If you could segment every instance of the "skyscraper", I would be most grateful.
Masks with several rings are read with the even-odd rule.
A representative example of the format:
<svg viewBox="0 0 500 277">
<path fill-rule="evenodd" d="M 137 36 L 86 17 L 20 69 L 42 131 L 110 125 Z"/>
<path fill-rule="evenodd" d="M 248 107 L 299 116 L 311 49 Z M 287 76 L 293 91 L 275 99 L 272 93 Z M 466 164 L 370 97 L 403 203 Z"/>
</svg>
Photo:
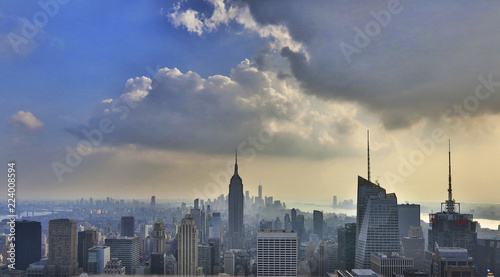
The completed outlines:
<svg viewBox="0 0 500 277">
<path fill-rule="evenodd" d="M 296 232 L 276 231 L 264 230 L 266 231 L 258 231 L 257 238 L 257 276 L 297 276 L 298 248 L 298 238 Z"/>
<path fill-rule="evenodd" d="M 42 231 L 40 222 L 23 220 L 24 221 L 16 221 L 15 225 L 16 229 L 16 237 L 15 246 L 16 262 L 15 267 L 19 270 L 26 270 L 29 266 L 29 264 L 39 261 L 41 257 L 41 249 L 42 251 L 41 242 L 42 242 L 41 235 Z"/>
<path fill-rule="evenodd" d="M 71 276 L 75 274 L 78 268 L 77 253 L 77 226 L 76 222 L 68 219 L 54 219 L 49 221 L 49 249 L 47 269 L 49 276 Z"/>
<path fill-rule="evenodd" d="M 323 239 L 323 212 L 316 210 L 314 210 L 313 213 L 313 222 L 314 232 L 318 237 L 320 240 Z"/>
<path fill-rule="evenodd" d="M 186 276 L 192 276 L 196 275 L 196 269 L 198 266 L 198 233 L 195 222 L 189 213 L 182 220 L 179 227 L 178 238 L 178 274 Z"/>
<path fill-rule="evenodd" d="M 121 260 L 122 264 L 125 268 L 126 274 L 134 274 L 134 269 L 140 265 L 139 255 L 140 245 L 140 237 L 122 237 L 120 238 L 107 238 L 105 241 L 105 245 L 110 247 L 110 255 L 111 259 L 115 258 Z"/>
<path fill-rule="evenodd" d="M 212 221 L 211 234 L 210 238 L 221 238 L 221 227 L 222 229 L 221 222 L 221 214 L 217 212 L 212 214 Z"/>
<path fill-rule="evenodd" d="M 359 269 L 370 269 L 370 257 L 371 253 L 380 252 L 388 253 L 400 251 L 400 243 L 399 232 L 397 199 L 394 193 L 387 194 L 384 188 L 363 178 L 358 176 L 358 212 L 357 225 L 358 233 L 356 245 L 356 252 L 355 267 Z"/>
<path fill-rule="evenodd" d="M 297 231 L 297 213 L 295 208 L 294 207 L 291 211 L 291 220 L 292 230 Z"/>
<path fill-rule="evenodd" d="M 155 224 L 153 230 L 153 253 L 166 253 L 166 246 L 165 231 L 165 227 L 162 221 L 158 220 Z"/>
<path fill-rule="evenodd" d="M 291 223 L 290 216 L 287 212 L 287 214 L 285 214 L 284 219 L 284 227 L 285 231 L 291 231 Z"/>
<path fill-rule="evenodd" d="M 90 275 L 99 275 L 104 273 L 104 269 L 106 265 L 110 259 L 110 247 L 106 246 L 94 246 L 88 250 L 88 269 L 87 273 Z"/>
<path fill-rule="evenodd" d="M 348 223 L 344 225 L 346 226 L 338 229 L 338 253 L 339 267 L 341 270 L 345 270 L 350 271 L 355 268 L 355 263 L 356 241 L 356 223 Z"/>
<path fill-rule="evenodd" d="M 212 274 L 212 266 L 213 268 L 211 253 L 212 252 L 210 246 L 207 244 L 199 244 L 198 247 L 198 266 L 202 267 L 203 268 L 203 272 L 205 276 L 211 276 Z"/>
<path fill-rule="evenodd" d="M 121 219 L 121 236 L 134 237 L 135 231 L 135 220 L 133 216 L 122 216 Z"/>
<path fill-rule="evenodd" d="M 227 249 L 244 249 L 245 247 L 244 227 L 243 220 L 244 213 L 243 209 L 244 205 L 243 200 L 243 186 L 241 177 L 238 174 L 237 154 L 236 152 L 235 167 L 234 174 L 231 179 L 229 186 L 228 205 L 228 211 L 229 215 L 228 224 L 228 238 L 226 239 L 227 243 Z"/>
<path fill-rule="evenodd" d="M 78 232 L 78 264 L 79 268 L 83 268 L 83 272 L 88 272 L 88 250 L 93 247 L 97 245 L 96 232 L 95 230 L 83 230 L 85 231 Z"/>
<path fill-rule="evenodd" d="M 408 233 L 411 226 L 420 226 L 420 205 L 414 204 L 399 204 L 398 207 L 398 214 L 399 228 L 400 238 L 408 236 Z"/>
<path fill-rule="evenodd" d="M 428 232 L 428 250 L 434 253 L 435 249 L 436 243 L 441 247 L 456 247 L 468 249 L 468 254 L 475 258 L 477 253 L 477 235 L 476 230 L 477 222 L 473 221 L 473 214 L 460 214 L 460 203 L 456 203 L 452 196 L 451 169 L 451 148 L 449 145 L 449 167 L 448 190 L 448 199 L 443 203 L 441 203 L 441 212 L 429 214 L 431 228 Z"/>
<path fill-rule="evenodd" d="M 370 164 L 369 141 L 369 132 L 367 139 L 368 143 L 368 180 L 358 176 L 357 214 L 356 223 L 357 221 L 357 235 L 356 248 L 355 267 L 358 269 L 370 269 L 370 257 L 371 253 L 380 252 L 390 253 L 400 251 L 400 243 L 398 217 L 398 208 L 396 195 L 392 193 L 387 194 L 385 189 L 378 184 L 370 182 Z"/>
</svg>

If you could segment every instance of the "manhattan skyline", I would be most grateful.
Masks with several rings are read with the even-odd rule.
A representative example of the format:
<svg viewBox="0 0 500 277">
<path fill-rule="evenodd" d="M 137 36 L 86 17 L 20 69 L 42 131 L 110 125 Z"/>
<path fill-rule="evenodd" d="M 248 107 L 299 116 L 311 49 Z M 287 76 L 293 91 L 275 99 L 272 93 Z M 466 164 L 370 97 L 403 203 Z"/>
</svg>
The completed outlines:
<svg viewBox="0 0 500 277">
<path fill-rule="evenodd" d="M 495 167 L 498 155 L 500 91 L 498 14 L 499 3 L 458 3 L 452 7 L 445 3 L 405 1 L 379 1 L 367 4 L 340 2 L 289 3 L 211 0 L 207 1 L 150 1 L 124 4 L 71 1 L 22 2 L 0 2 L 0 117 L 2 121 L 0 156 L 4 162 L 14 161 L 18 170 L 17 199 L 74 199 L 75 191 L 78 197 L 144 199 L 154 195 L 159 199 L 206 199 L 225 194 L 234 171 L 234 149 L 238 152 L 239 171 L 250 194 L 256 196 L 259 184 L 264 185 L 264 195 L 274 195 L 283 200 L 328 201 L 334 194 L 343 199 L 355 199 L 357 175 L 366 177 L 366 130 L 370 130 L 371 179 L 408 202 L 439 202 L 445 199 L 448 179 L 448 139 L 452 140 L 454 197 L 462 203 L 497 203 L 498 187 L 492 185 L 500 176 Z M 36 25 L 44 13 L 48 20 Z"/>
</svg>

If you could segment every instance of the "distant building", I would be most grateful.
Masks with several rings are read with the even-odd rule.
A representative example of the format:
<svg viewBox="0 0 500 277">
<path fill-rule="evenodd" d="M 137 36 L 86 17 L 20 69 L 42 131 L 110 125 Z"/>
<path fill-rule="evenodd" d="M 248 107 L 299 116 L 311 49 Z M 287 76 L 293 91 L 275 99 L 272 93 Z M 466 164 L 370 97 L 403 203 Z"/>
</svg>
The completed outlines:
<svg viewBox="0 0 500 277">
<path fill-rule="evenodd" d="M 32 262 L 34 263 L 40 260 L 42 251 L 42 239 L 41 237 L 42 231 L 40 222 L 23 220 L 24 221 L 16 221 L 15 226 L 16 236 L 15 247 L 16 261 L 15 268 L 19 270 L 26 270 Z M 5 244 L 5 241 L 0 247 L 0 251 Z M 8 258 L 5 255 L 4 259 Z"/>
<path fill-rule="evenodd" d="M 121 236 L 134 237 L 135 233 L 135 220 L 133 216 L 122 216 L 121 219 Z"/>
<path fill-rule="evenodd" d="M 314 210 L 313 213 L 313 226 L 314 232 L 318 237 L 320 240 L 323 239 L 323 212 L 316 210 Z"/>
<path fill-rule="evenodd" d="M 409 230 L 411 226 L 420 226 L 420 205 L 416 204 L 398 204 L 398 217 L 399 231 L 400 237 L 407 237 Z"/>
<path fill-rule="evenodd" d="M 392 276 L 399 275 L 403 274 L 404 270 L 410 269 L 414 269 L 414 264 L 413 259 L 400 255 L 396 253 L 372 253 L 370 263 L 371 261 L 371 270 L 378 274 L 385 276 Z"/>
<path fill-rule="evenodd" d="M 442 247 L 436 246 L 434 255 L 431 264 L 431 268 L 430 277 L 452 277 L 456 276 L 465 277 L 474 277 L 475 268 L 473 265 L 473 260 L 468 254 L 468 250 L 464 248 L 446 247 Z"/>
<path fill-rule="evenodd" d="M 225 240 L 227 244 L 227 249 L 245 249 L 245 230 L 243 221 L 244 217 L 243 183 L 241 178 L 238 173 L 237 155 L 236 155 L 234 175 L 232 177 L 229 185 L 228 204 L 228 236 Z"/>
<path fill-rule="evenodd" d="M 215 212 L 213 213 L 212 214 L 212 221 L 211 234 L 210 238 L 221 238 L 221 232 L 222 228 L 221 221 L 221 215 L 219 212 Z"/>
<path fill-rule="evenodd" d="M 88 250 L 93 247 L 97 245 L 96 232 L 95 230 L 83 230 L 85 231 L 78 232 L 78 264 L 79 268 L 83 268 L 83 272 L 88 272 Z"/>
<path fill-rule="evenodd" d="M 134 269 L 140 265 L 139 257 L 140 239 L 139 237 L 122 237 L 120 238 L 107 238 L 105 241 L 105 245 L 110 247 L 110 255 L 111 259 L 115 258 L 120 260 L 125 269 L 127 275 L 134 274 Z"/>
<path fill-rule="evenodd" d="M 196 270 L 198 266 L 198 232 L 196 226 L 195 221 L 188 212 L 182 220 L 179 227 L 178 238 L 178 274 L 185 276 L 192 276 L 196 274 Z"/>
<path fill-rule="evenodd" d="M 49 276 L 72 276 L 78 271 L 77 248 L 78 247 L 77 240 L 77 226 L 76 222 L 68 219 L 54 219 L 49 221 L 49 250 L 47 270 Z"/>
<path fill-rule="evenodd" d="M 284 227 L 285 231 L 291 231 L 292 227 L 291 229 L 291 221 L 290 216 L 287 212 L 287 214 L 285 214 L 284 219 Z"/>
<path fill-rule="evenodd" d="M 338 253 L 339 267 L 341 270 L 345 270 L 350 271 L 355 268 L 356 239 L 356 223 L 348 223 L 344 225 L 346 226 L 338 229 Z"/>
<path fill-rule="evenodd" d="M 88 269 L 87 273 L 90 275 L 99 275 L 104 273 L 104 269 L 106 265 L 111 258 L 110 253 L 110 247 L 106 246 L 94 246 L 88 250 Z"/>
<path fill-rule="evenodd" d="M 298 258 L 298 247 L 299 249 L 297 233 L 293 231 L 292 232 L 280 231 L 259 231 L 257 235 L 257 276 L 297 276 L 298 270 L 297 266 Z"/>
</svg>

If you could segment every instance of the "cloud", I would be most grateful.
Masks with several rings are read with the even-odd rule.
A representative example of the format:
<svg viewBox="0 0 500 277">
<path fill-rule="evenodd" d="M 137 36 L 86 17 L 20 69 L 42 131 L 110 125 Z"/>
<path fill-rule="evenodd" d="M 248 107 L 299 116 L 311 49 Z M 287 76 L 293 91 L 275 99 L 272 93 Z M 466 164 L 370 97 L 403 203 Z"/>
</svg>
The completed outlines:
<svg viewBox="0 0 500 277">
<path fill-rule="evenodd" d="M 243 1 L 231 3 L 234 13 L 234 21 L 240 24 L 247 32 L 255 33 L 264 38 L 272 38 L 272 43 L 256 53 L 254 59 L 261 70 L 281 72 L 282 76 L 293 76 L 299 83 L 304 92 L 328 101 L 339 101 L 356 102 L 368 111 L 375 113 L 386 129 L 390 130 L 407 128 L 423 119 L 441 121 L 450 107 L 455 115 L 454 105 L 463 105 L 467 98 L 474 94 L 477 86 L 483 84 L 478 80 L 479 76 L 487 77 L 491 74 L 494 82 L 500 81 L 500 54 L 497 46 L 500 42 L 499 18 L 500 4 L 491 2 L 476 5 L 468 2 L 461 2 L 454 6 L 433 1 L 380 1 L 367 4 L 348 1 L 279 1 Z M 487 101 L 480 101 L 478 109 L 467 115 L 473 118 L 500 111 L 500 99 L 496 90 Z M 344 43 L 356 47 L 357 51 L 350 54 L 348 60 L 340 45 Z M 386 16 L 390 5 L 397 5 L 399 12 L 390 14 L 383 25 L 381 17 Z M 288 61 L 288 66 L 273 67 L 279 55 Z M 364 35 L 366 43 L 360 46 L 355 40 Z M 203 25 L 200 30 L 212 31 L 202 19 Z M 367 28 L 371 28 L 375 35 L 367 36 Z"/>
<path fill-rule="evenodd" d="M 353 130 L 362 126 L 357 117 L 357 106 L 352 104 L 326 103 L 302 93 L 295 79 L 282 79 L 276 72 L 258 70 L 256 63 L 245 60 L 232 69 L 230 76 L 215 75 L 205 78 L 192 71 L 184 73 L 175 68 L 161 68 L 153 79 L 145 77 L 132 78 L 127 81 L 122 95 L 115 99 L 102 101 L 86 126 L 78 126 L 68 131 L 80 138 L 85 138 L 85 131 L 98 129 L 103 118 L 110 119 L 115 127 L 114 131 L 103 136 L 103 143 L 113 146 L 127 145 L 131 144 L 142 147 L 214 154 L 229 153 L 236 147 L 251 157 L 256 153 L 264 153 L 274 155 L 300 155 L 312 158 L 325 158 L 333 155 L 338 156 L 353 154 L 344 145 L 352 143 Z"/>
<path fill-rule="evenodd" d="M 18 111 L 18 112 L 10 117 L 11 122 L 16 126 L 22 129 L 35 130 L 41 129 L 44 125 L 44 123 L 35 117 L 31 112 L 27 111 Z"/>
</svg>

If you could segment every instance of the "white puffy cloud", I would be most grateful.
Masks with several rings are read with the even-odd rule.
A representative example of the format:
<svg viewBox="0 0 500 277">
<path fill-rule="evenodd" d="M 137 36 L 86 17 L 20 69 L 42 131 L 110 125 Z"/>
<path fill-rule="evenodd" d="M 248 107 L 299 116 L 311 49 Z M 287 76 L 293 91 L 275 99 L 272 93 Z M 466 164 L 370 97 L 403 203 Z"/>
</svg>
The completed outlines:
<svg viewBox="0 0 500 277">
<path fill-rule="evenodd" d="M 44 123 L 35 117 L 31 112 L 27 111 L 20 111 L 10 117 L 11 122 L 16 126 L 22 129 L 35 130 L 42 128 L 44 125 Z"/>
<path fill-rule="evenodd" d="M 356 104 L 317 101 L 314 97 L 304 94 L 294 79 L 279 78 L 277 73 L 270 71 L 260 71 L 255 64 L 245 59 L 232 70 L 230 76 L 216 75 L 204 78 L 192 71 L 184 73 L 175 68 L 161 68 L 154 77 L 155 83 L 147 77 L 132 78 L 127 81 L 124 92 L 121 96 L 111 101 L 107 100 L 100 103 L 99 110 L 90 119 L 87 126 L 81 126 L 70 131 L 74 134 L 83 138 L 81 128 L 91 129 L 98 128 L 101 118 L 110 118 L 116 127 L 112 133 L 104 135 L 104 143 L 116 146 L 133 144 L 142 147 L 169 149 L 177 151 L 194 151 L 204 153 L 226 153 L 237 147 L 243 152 L 248 153 L 253 152 L 248 148 L 274 155 L 304 155 L 313 158 L 321 158 L 333 155 L 348 155 L 352 150 L 340 145 L 352 142 L 353 129 L 359 128 L 362 124 L 358 121 Z M 253 145 L 255 137 L 257 145 Z"/>
</svg>

